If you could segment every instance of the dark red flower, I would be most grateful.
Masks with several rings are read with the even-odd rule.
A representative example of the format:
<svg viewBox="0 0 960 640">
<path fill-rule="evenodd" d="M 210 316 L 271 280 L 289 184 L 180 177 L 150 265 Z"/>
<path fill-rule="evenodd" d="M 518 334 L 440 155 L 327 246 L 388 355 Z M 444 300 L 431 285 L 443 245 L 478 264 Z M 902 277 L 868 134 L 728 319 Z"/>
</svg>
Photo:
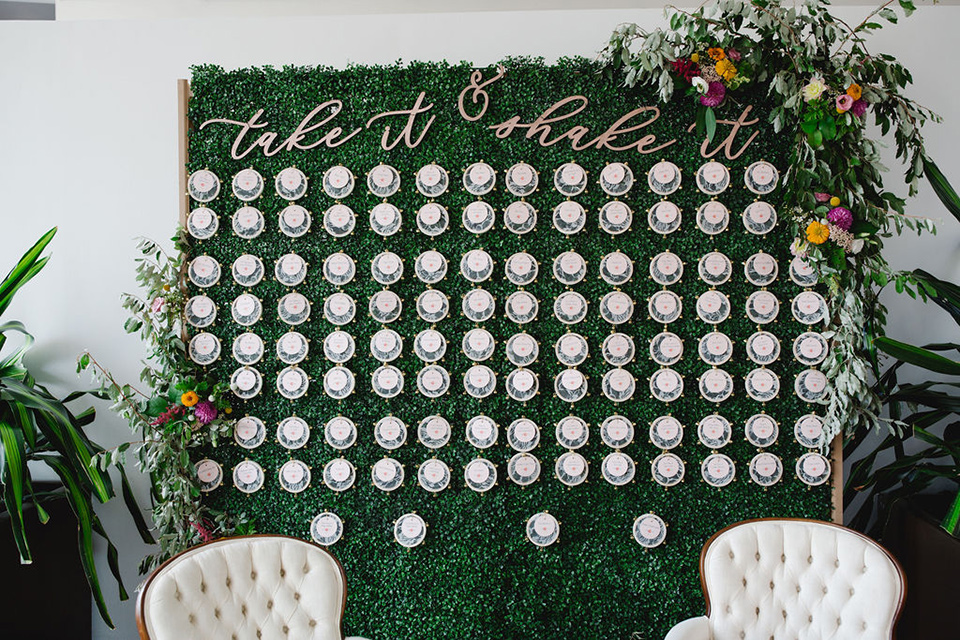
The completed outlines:
<svg viewBox="0 0 960 640">
<path fill-rule="evenodd" d="M 724 99 L 726 89 L 722 82 L 714 81 L 709 83 L 708 90 L 706 94 L 700 97 L 700 103 L 705 106 L 710 107 L 718 106 Z"/>
<path fill-rule="evenodd" d="M 868 105 L 866 101 L 861 98 L 855 101 L 850 109 L 851 113 L 858 118 L 863 116 L 867 110 Z"/>
<path fill-rule="evenodd" d="M 695 77 L 700 75 L 699 65 L 688 58 L 682 58 L 671 62 L 672 66 L 675 73 L 689 82 Z"/>
</svg>

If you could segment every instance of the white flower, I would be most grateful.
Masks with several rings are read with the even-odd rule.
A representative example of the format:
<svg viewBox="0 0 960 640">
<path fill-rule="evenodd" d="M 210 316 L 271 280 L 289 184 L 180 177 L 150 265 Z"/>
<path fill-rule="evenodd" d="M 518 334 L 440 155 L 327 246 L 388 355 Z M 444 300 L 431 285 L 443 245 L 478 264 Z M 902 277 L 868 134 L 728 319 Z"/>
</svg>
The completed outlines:
<svg viewBox="0 0 960 640">
<path fill-rule="evenodd" d="M 828 89 L 822 78 L 818 77 L 812 78 L 808 84 L 803 87 L 802 92 L 804 100 L 808 102 L 818 98 Z"/>
<path fill-rule="evenodd" d="M 859 238 L 852 241 L 849 252 L 853 254 L 859 253 L 863 248 L 865 244 L 865 239 Z"/>
<path fill-rule="evenodd" d="M 695 76 L 691 81 L 693 86 L 699 94 L 706 94 L 709 88 L 709 86 L 706 80 L 699 76 Z"/>
</svg>

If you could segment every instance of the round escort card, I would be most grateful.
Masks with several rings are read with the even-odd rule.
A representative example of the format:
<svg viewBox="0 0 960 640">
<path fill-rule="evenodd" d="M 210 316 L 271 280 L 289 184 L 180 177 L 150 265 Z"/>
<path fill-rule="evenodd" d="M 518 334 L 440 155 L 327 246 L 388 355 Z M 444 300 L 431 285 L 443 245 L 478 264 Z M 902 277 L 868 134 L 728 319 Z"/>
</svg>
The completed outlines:
<svg viewBox="0 0 960 640">
<path fill-rule="evenodd" d="M 206 332 L 201 332 L 192 337 L 188 344 L 188 351 L 190 359 L 199 365 L 204 366 L 214 363 L 220 356 L 221 350 L 221 344 L 219 339 L 216 335 Z"/>
<path fill-rule="evenodd" d="M 728 281 L 732 274 L 732 265 L 728 257 L 722 253 L 718 252 L 712 252 L 702 256 L 698 264 L 698 274 L 703 281 L 709 285 L 716 286 L 723 284 Z"/>
<path fill-rule="evenodd" d="M 491 461 L 481 458 L 476 458 L 467 464 L 464 471 L 464 476 L 465 484 L 472 490 L 481 493 L 485 492 L 492 488 L 496 483 L 497 479 L 497 472 L 496 467 Z"/>
<path fill-rule="evenodd" d="M 332 284 L 339 286 L 349 283 L 355 277 L 356 271 L 356 266 L 354 260 L 348 255 L 342 252 L 338 252 L 330 255 L 324 261 L 322 269 L 325 279 Z M 295 268 L 296 266 L 291 259 L 284 267 L 284 274 Z M 281 258 L 281 262 L 294 257 L 293 254 Z M 303 264 L 302 258 L 300 259 L 301 267 Z M 278 263 L 278 270 L 280 267 L 280 263 Z M 303 272 L 305 275 L 305 268 Z"/>
<path fill-rule="evenodd" d="M 775 190 L 779 179 L 779 173 L 775 166 L 768 162 L 764 161 L 758 161 L 752 163 L 746 168 L 744 176 L 744 183 L 748 190 L 758 195 L 767 195 Z"/>
<path fill-rule="evenodd" d="M 526 402 L 532 399 L 537 395 L 539 388 L 539 382 L 536 374 L 527 369 L 521 368 L 511 371 L 506 380 L 506 390 L 509 397 L 518 402 Z"/>
<path fill-rule="evenodd" d="M 211 209 L 204 207 L 199 207 L 191 211 L 187 219 L 187 229 L 191 236 L 199 240 L 204 240 L 210 238 L 217 232 L 219 225 L 219 220 L 216 214 Z"/>
<path fill-rule="evenodd" d="M 422 488 L 430 492 L 436 493 L 446 489 L 449 485 L 451 477 L 451 473 L 449 467 L 443 462 L 439 460 L 433 459 L 425 462 L 419 467 L 417 476 L 418 482 Z"/>
<path fill-rule="evenodd" d="M 400 210 L 394 205 L 389 203 L 384 202 L 374 206 L 371 210 L 369 217 L 369 223 L 372 230 L 380 236 L 388 237 L 394 235 L 400 230 L 402 223 L 402 218 Z"/>
<path fill-rule="evenodd" d="M 633 214 L 630 208 L 622 202 L 618 201 L 610 201 L 603 205 L 599 214 L 599 223 L 601 230 L 611 235 L 618 235 L 627 231 L 631 226 L 633 219 Z"/>
<path fill-rule="evenodd" d="M 649 299 L 648 308 L 648 312 L 651 318 L 656 322 L 662 324 L 668 324 L 674 322 L 680 317 L 682 310 L 682 303 L 680 297 L 674 292 L 665 290 L 656 293 Z"/>
<path fill-rule="evenodd" d="M 304 235 L 308 232 L 312 222 L 310 213 L 303 207 L 299 205 L 289 205 L 282 210 L 279 215 L 279 227 L 282 233 L 287 236 L 293 238 L 298 238 Z"/>
<path fill-rule="evenodd" d="M 619 251 L 607 254 L 601 259 L 600 268 L 600 274 L 602 279 L 607 283 L 614 286 L 619 286 L 629 281 L 633 274 L 633 262 L 624 254 Z"/>
<path fill-rule="evenodd" d="M 571 291 L 566 291 L 556 298 L 554 305 L 554 315 L 561 323 L 570 325 L 578 323 L 586 317 L 588 309 L 588 304 L 586 298 L 579 293 Z"/>
<path fill-rule="evenodd" d="M 824 399 L 827 394 L 827 378 L 822 372 L 812 369 L 808 369 L 800 373 L 795 380 L 795 394 L 802 400 L 806 402 L 818 402 Z"/>
<path fill-rule="evenodd" d="M 703 445 L 711 449 L 718 449 L 727 445 L 730 441 L 732 437 L 732 427 L 729 421 L 725 417 L 714 414 L 701 419 L 697 428 L 698 438 Z"/>
<path fill-rule="evenodd" d="M 568 369 L 560 372 L 555 378 L 554 385 L 555 394 L 563 401 L 572 403 L 580 400 L 587 396 L 588 389 L 587 380 L 583 373 L 575 369 Z"/>
<path fill-rule="evenodd" d="M 609 195 L 614 196 L 621 196 L 627 193 L 633 185 L 634 181 L 634 176 L 632 171 L 629 166 L 623 163 L 616 162 L 608 164 L 604 167 L 600 174 L 600 185 L 602 190 Z"/>
<path fill-rule="evenodd" d="M 648 172 L 648 185 L 651 191 L 658 195 L 665 196 L 670 195 L 680 188 L 682 175 L 678 166 L 671 162 L 662 160 L 654 165 Z"/>
<path fill-rule="evenodd" d="M 347 294 L 338 292 L 327 298 L 324 302 L 323 310 L 325 319 L 334 324 L 340 326 L 347 324 L 354 319 L 356 311 L 356 306 L 353 298 Z"/>
<path fill-rule="evenodd" d="M 521 333 L 512 335 L 508 340 L 505 347 L 507 359 L 513 364 L 520 367 L 526 366 L 536 361 L 539 354 L 539 345 L 533 337 L 525 333 Z"/>
<path fill-rule="evenodd" d="M 420 254 L 415 261 L 415 273 L 420 280 L 428 284 L 434 284 L 440 281 L 445 277 L 447 270 L 447 260 L 443 255 L 436 251 L 431 250 Z"/>
<path fill-rule="evenodd" d="M 696 216 L 696 222 L 699 229 L 704 233 L 710 235 L 716 235 L 727 229 L 730 217 L 728 209 L 721 203 L 717 201 L 708 201 L 699 207 Z"/>
<path fill-rule="evenodd" d="M 613 366 L 622 366 L 632 361 L 635 354 L 635 346 L 633 340 L 629 335 L 621 333 L 613 333 L 605 338 L 601 348 L 604 361 Z"/>
<path fill-rule="evenodd" d="M 802 364 L 808 366 L 815 366 L 824 361 L 828 353 L 829 346 L 826 339 L 822 334 L 814 332 L 805 332 L 797 337 L 794 342 L 793 349 L 793 353 L 796 360 Z"/>
<path fill-rule="evenodd" d="M 734 383 L 730 374 L 723 370 L 719 369 L 710 369 L 703 373 L 698 380 L 698 385 L 701 396 L 707 401 L 717 403 L 721 402 L 729 398 L 733 394 Z"/>
<path fill-rule="evenodd" d="M 761 252 L 751 255 L 744 264 L 744 271 L 747 281 L 756 286 L 769 286 L 777 279 L 778 273 L 778 265 L 776 259 L 769 254 Z"/>
<path fill-rule="evenodd" d="M 746 346 L 746 351 L 750 360 L 759 365 L 767 365 L 777 360 L 780 354 L 780 341 L 774 334 L 764 331 L 758 331 L 753 334 L 747 339 Z"/>
<path fill-rule="evenodd" d="M 464 187 L 469 194 L 476 196 L 482 196 L 492 191 L 496 182 L 496 173 L 491 165 L 483 162 L 476 162 L 467 167 L 463 174 L 462 181 Z"/>
<path fill-rule="evenodd" d="M 415 182 L 417 190 L 423 195 L 429 197 L 436 197 L 444 193 L 447 189 L 449 185 L 449 176 L 446 170 L 442 167 L 434 163 L 422 167 L 416 172 Z"/>
<path fill-rule="evenodd" d="M 234 195 L 242 201 L 247 202 L 253 201 L 262 194 L 264 187 L 264 181 L 262 176 L 256 170 L 247 168 L 242 170 L 235 175 L 232 180 L 232 190 Z"/>
<path fill-rule="evenodd" d="M 539 178 L 535 169 L 530 165 L 524 162 L 520 162 L 511 166 L 506 173 L 506 185 L 508 192 L 515 196 L 520 197 L 529 195 L 535 191 L 538 185 Z"/>
<path fill-rule="evenodd" d="M 286 286 L 296 286 L 303 282 L 307 274 L 307 265 L 303 258 L 293 252 L 283 256 L 275 263 L 274 277 L 282 284 Z M 353 278 L 354 272 L 353 260 L 344 254 L 333 254 L 324 264 L 324 274 L 331 283 L 338 284 L 345 284 Z"/>
<path fill-rule="evenodd" d="M 655 399 L 664 402 L 671 402 L 677 399 L 682 395 L 683 389 L 683 379 L 681 375 L 672 369 L 664 368 L 657 371 L 651 376 L 649 384 L 651 393 Z"/>
<path fill-rule="evenodd" d="M 389 165 L 380 164 L 372 168 L 367 174 L 367 186 L 370 193 L 381 198 L 387 198 L 395 194 L 399 191 L 401 180 L 399 173 L 395 168 Z"/>
<path fill-rule="evenodd" d="M 512 255 L 505 263 L 505 274 L 508 281 L 518 286 L 524 286 L 534 282 L 538 274 L 538 264 L 531 254 L 524 252 L 520 252 Z"/>
<path fill-rule="evenodd" d="M 200 491 L 209 492 L 217 488 L 222 484 L 223 476 L 223 471 L 220 464 L 210 459 L 204 459 L 197 462 L 194 468 L 199 484 Z"/>
<path fill-rule="evenodd" d="M 235 235 L 244 239 L 251 239 L 255 238 L 261 234 L 265 227 L 265 220 L 263 215 L 259 210 L 254 207 L 248 206 L 243 206 L 236 211 L 232 218 L 232 229 Z"/>
<path fill-rule="evenodd" d="M 385 398 L 391 398 L 397 396 L 403 391 L 404 379 L 402 372 L 394 366 L 388 365 L 383 365 L 375 370 L 371 377 L 371 384 L 374 392 L 379 396 Z"/>
<path fill-rule="evenodd" d="M 424 362 L 435 362 L 441 359 L 445 355 L 447 347 L 446 340 L 440 332 L 430 329 L 419 332 L 414 340 L 414 354 Z"/>
<path fill-rule="evenodd" d="M 507 206 L 504 212 L 503 218 L 504 224 L 508 231 L 519 235 L 523 235 L 534 229 L 537 221 L 537 213 L 534 207 L 530 204 L 524 201 L 516 201 Z"/>
<path fill-rule="evenodd" d="M 322 177 L 322 186 L 325 193 L 331 198 L 340 199 L 347 197 L 353 191 L 355 184 L 355 178 L 352 172 L 341 164 L 330 168 L 325 171 Z"/>
<path fill-rule="evenodd" d="M 822 295 L 816 292 L 808 291 L 804 291 L 794 298 L 791 305 L 791 310 L 795 319 L 802 324 L 811 325 L 823 322 L 828 316 L 828 309 L 827 304 Z"/>
<path fill-rule="evenodd" d="M 336 364 L 341 364 L 347 362 L 355 354 L 355 342 L 351 334 L 338 330 L 327 335 L 324 340 L 323 347 L 325 357 Z"/>
<path fill-rule="evenodd" d="M 402 302 L 399 296 L 395 293 L 389 290 L 385 290 L 376 293 L 371 297 L 368 307 L 369 312 L 375 321 L 382 323 L 390 323 L 395 321 L 400 317 L 402 310 Z"/>
<path fill-rule="evenodd" d="M 204 295 L 199 295 L 193 297 L 188 300 L 184 308 L 185 320 L 192 326 L 199 328 L 204 328 L 210 326 L 215 321 L 217 313 L 217 308 L 212 299 Z"/>
<path fill-rule="evenodd" d="M 540 431 L 538 426 L 531 420 L 523 418 L 512 421 L 507 430 L 507 439 L 510 446 L 515 450 L 521 452 L 527 452 L 533 450 L 538 446 L 540 439 Z"/>
<path fill-rule="evenodd" d="M 531 293 L 524 291 L 518 291 L 509 295 L 505 303 L 505 308 L 508 319 L 517 324 L 525 324 L 530 322 L 536 318 L 539 307 L 537 299 Z"/>
<path fill-rule="evenodd" d="M 629 445 L 634 440 L 634 425 L 630 420 L 621 415 L 614 415 L 606 418 L 601 425 L 600 431 L 602 441 L 609 447 L 616 449 Z"/>
<path fill-rule="evenodd" d="M 278 393 L 282 396 L 288 399 L 296 399 L 302 397 L 307 393 L 309 386 L 309 379 L 305 371 L 294 365 L 280 371 L 277 377 L 276 386 Z"/>
<path fill-rule="evenodd" d="M 444 293 L 432 289 L 428 289 L 419 295 L 416 301 L 416 307 L 418 315 L 422 320 L 432 323 L 439 322 L 447 316 L 449 311 L 449 299 Z"/>
<path fill-rule="evenodd" d="M 249 254 L 245 254 L 238 257 L 234 262 L 231 269 L 232 275 L 234 280 L 238 285 L 247 287 L 254 286 L 262 280 L 265 271 L 263 263 L 259 257 Z"/>
<path fill-rule="evenodd" d="M 765 414 L 755 414 L 747 419 L 744 429 L 745 435 L 748 442 L 757 447 L 762 448 L 769 446 L 775 443 L 779 434 L 779 427 L 776 421 L 771 417 Z"/>
<path fill-rule="evenodd" d="M 480 328 L 476 328 L 467 332 L 464 336 L 461 346 L 463 353 L 471 360 L 475 362 L 480 362 L 488 359 L 493 353 L 495 349 L 495 342 L 493 336 L 487 330 Z"/>
<path fill-rule="evenodd" d="M 555 435 L 559 444 L 565 448 L 573 450 L 578 449 L 587 443 L 589 436 L 589 429 L 587 423 L 579 417 L 573 416 L 569 416 L 560 420 L 557 424 L 555 430 Z"/>
<path fill-rule="evenodd" d="M 301 418 L 294 416 L 283 419 L 278 425 L 276 435 L 277 440 L 284 448 L 292 450 L 302 448 L 308 442 L 310 434 L 310 428 L 306 422 Z"/>
<path fill-rule="evenodd" d="M 731 340 L 727 335 L 717 331 L 713 331 L 703 336 L 700 340 L 698 346 L 698 354 L 702 361 L 711 366 L 719 366 L 725 363 L 732 357 L 733 351 L 733 344 Z"/>
<path fill-rule="evenodd" d="M 715 453 L 706 457 L 701 464 L 701 475 L 705 482 L 711 486 L 719 488 L 726 486 L 734 480 L 735 474 L 735 465 L 733 461 L 729 456 L 723 454 Z"/>
<path fill-rule="evenodd" d="M 329 396 L 335 399 L 342 399 L 347 397 L 353 392 L 355 385 L 355 378 L 353 372 L 339 364 L 331 369 L 325 374 L 323 382 L 325 393 Z"/>
<path fill-rule="evenodd" d="M 651 442 L 657 447 L 664 450 L 669 450 L 674 448 L 679 445 L 683 437 L 683 427 L 677 419 L 670 415 L 657 417 L 651 424 L 649 430 L 649 437 Z"/>
<path fill-rule="evenodd" d="M 831 472 L 831 466 L 829 460 L 824 456 L 815 452 L 809 452 L 804 454 L 797 460 L 796 467 L 796 475 L 801 481 L 810 486 L 818 486 L 824 484 L 829 479 Z"/>
<path fill-rule="evenodd" d="M 666 487 L 670 487 L 675 485 L 682 481 L 685 473 L 685 466 L 682 460 L 677 455 L 670 453 L 661 453 L 651 462 L 651 470 L 653 479 L 659 484 Z"/>
<path fill-rule="evenodd" d="M 750 478 L 757 484 L 766 487 L 776 484 L 782 477 L 783 468 L 781 459 L 775 455 L 768 453 L 758 453 L 751 461 L 749 467 Z"/>
<path fill-rule="evenodd" d="M 402 465 L 396 460 L 392 458 L 383 458 L 375 463 L 371 470 L 372 483 L 377 488 L 383 491 L 392 491 L 398 488 L 402 485 L 404 478 L 404 471 Z"/>
<path fill-rule="evenodd" d="M 619 291 L 615 291 L 607 294 L 603 297 L 600 303 L 600 309 L 601 317 L 607 322 L 614 325 L 619 325 L 629 321 L 633 314 L 634 305 L 632 299 L 627 295 Z"/>
<path fill-rule="evenodd" d="M 492 394 L 496 387 L 496 378 L 494 373 L 488 366 L 476 364 L 471 367 L 464 373 L 463 380 L 464 388 L 469 396 L 476 398 L 483 398 Z"/>
<path fill-rule="evenodd" d="M 469 291 L 463 298 L 462 307 L 463 314 L 470 320 L 474 322 L 483 322 L 489 319 L 493 316 L 495 309 L 495 302 L 493 297 L 488 291 L 478 288 Z"/>
<path fill-rule="evenodd" d="M 539 478 L 541 467 L 539 460 L 535 456 L 522 452 L 514 455 L 508 462 L 507 471 L 508 477 L 515 483 L 522 486 L 526 486 L 531 484 Z"/>
<path fill-rule="evenodd" d="M 245 449 L 253 449 L 258 447 L 266 440 L 266 427 L 262 420 L 253 416 L 246 416 L 236 421 L 234 428 L 234 441 L 241 447 Z"/>
<path fill-rule="evenodd" d="M 779 312 L 779 301 L 774 294 L 767 291 L 758 291 L 751 294 L 746 301 L 746 312 L 749 319 L 758 324 L 767 324 L 773 322 L 776 318 Z"/>
<path fill-rule="evenodd" d="M 374 433 L 375 439 L 378 445 L 387 450 L 394 450 L 400 447 L 406 442 L 407 434 L 407 428 L 405 423 L 401 420 L 392 416 L 387 416 L 377 421 L 374 428 Z"/>
<path fill-rule="evenodd" d="M 729 298 L 724 294 L 715 290 L 708 290 L 699 296 L 696 303 L 696 308 L 698 316 L 704 323 L 715 325 L 721 323 L 729 317 L 731 308 Z"/>
<path fill-rule="evenodd" d="M 798 256 L 791 261 L 789 271 L 791 280 L 800 287 L 811 287 L 816 285 L 819 280 L 816 270 L 812 264 L 802 257 Z"/>
<path fill-rule="evenodd" d="M 278 473 L 280 485 L 284 490 L 294 494 L 300 493 L 309 486 L 311 477 L 310 469 L 304 462 L 297 460 L 289 460 L 281 466 Z"/>
<path fill-rule="evenodd" d="M 402 516 L 395 522 L 393 531 L 396 542 L 402 546 L 408 548 L 412 548 L 421 544 L 424 540 L 426 536 L 426 524 L 420 516 L 414 513 L 409 513 Z"/>
<path fill-rule="evenodd" d="M 650 354 L 652 359 L 659 364 L 665 366 L 670 366 L 676 363 L 682 358 L 683 352 L 683 343 L 679 336 L 670 332 L 662 332 L 654 337 L 650 343 Z"/>
<path fill-rule="evenodd" d="M 335 449 L 340 450 L 346 450 L 356 443 L 358 432 L 356 427 L 353 421 L 342 416 L 338 416 L 328 421 L 325 426 L 324 438 L 326 443 Z"/>
<path fill-rule="evenodd" d="M 588 473 L 588 465 L 587 461 L 581 454 L 574 452 L 566 452 L 556 460 L 554 469 L 556 477 L 560 480 L 561 483 L 569 487 L 580 485 L 586 480 Z"/>
<path fill-rule="evenodd" d="M 587 266 L 585 261 L 581 255 L 572 251 L 567 251 L 557 256 L 553 263 L 553 273 L 555 278 L 560 282 L 568 286 L 576 284 L 582 281 L 586 274 Z"/>
<path fill-rule="evenodd" d="M 257 369 L 245 366 L 237 369 L 231 376 L 230 386 L 236 396 L 245 400 L 256 397 L 262 389 L 262 377 Z"/>
<path fill-rule="evenodd" d="M 615 486 L 622 486 L 627 484 L 632 481 L 635 476 L 636 468 L 633 459 L 629 456 L 620 452 L 616 451 L 607 455 L 603 460 L 601 464 L 601 474 L 606 481 Z"/>
<path fill-rule="evenodd" d="M 606 372 L 601 382 L 601 388 L 605 396 L 610 400 L 614 402 L 622 402 L 632 397 L 636 389 L 636 381 L 629 371 L 619 368 L 615 368 Z"/>
<path fill-rule="evenodd" d="M 556 542 L 559 538 L 560 524 L 555 517 L 550 514 L 545 512 L 535 514 L 526 522 L 526 533 L 528 540 L 539 547 L 546 547 Z"/>
<path fill-rule="evenodd" d="M 683 273 L 683 263 L 677 255 L 669 252 L 659 253 L 651 259 L 649 270 L 650 276 L 656 283 L 666 286 L 672 285 L 680 281 Z"/>
<path fill-rule="evenodd" d="M 581 204 L 570 200 L 559 203 L 553 210 L 552 219 L 555 230 L 565 235 L 572 235 L 577 233 L 585 227 L 587 219 L 587 213 Z"/>
<path fill-rule="evenodd" d="M 482 449 L 486 449 L 492 446 L 496 443 L 498 436 L 498 426 L 491 418 L 482 415 L 471 418 L 466 425 L 466 440 L 473 446 Z"/>
<path fill-rule="evenodd" d="M 327 233 L 335 237 L 344 237 L 348 235 L 355 229 L 356 223 L 356 217 L 352 209 L 345 205 L 339 203 L 332 206 L 325 211 L 323 218 L 323 226 Z"/>
<path fill-rule="evenodd" d="M 662 518 L 652 513 L 648 513 L 637 518 L 634 522 L 632 529 L 633 536 L 637 543 L 646 548 L 654 548 L 662 544 L 666 537 L 667 527 Z"/>
<path fill-rule="evenodd" d="M 753 399 L 759 402 L 766 402 L 772 400 L 779 394 L 780 386 L 779 378 L 776 373 L 765 368 L 759 368 L 751 371 L 747 374 L 744 380 L 745 389 L 748 395 Z"/>
<path fill-rule="evenodd" d="M 728 169 L 723 164 L 713 161 L 709 161 L 701 166 L 696 173 L 696 183 L 699 190 L 708 195 L 716 195 L 727 189 L 730 184 L 730 174 Z"/>
<path fill-rule="evenodd" d="M 450 375 L 444 367 L 437 365 L 429 365 L 418 371 L 417 382 L 417 387 L 419 392 L 423 395 L 429 398 L 436 398 L 446 394 L 450 387 Z"/>
<path fill-rule="evenodd" d="M 311 537 L 313 541 L 320 545 L 329 546 L 336 543 L 342 538 L 343 532 L 343 524 L 341 519 L 336 514 L 329 512 L 324 512 L 319 514 L 311 521 L 310 530 Z"/>
<path fill-rule="evenodd" d="M 215 199 L 219 193 L 220 189 L 220 182 L 218 177 L 211 171 L 204 169 L 191 173 L 187 181 L 188 192 L 191 198 L 198 202 L 205 203 L 209 202 Z"/>
<path fill-rule="evenodd" d="M 825 438 L 823 421 L 821 417 L 815 414 L 807 414 L 796 421 L 794 428 L 794 436 L 797 442 L 805 447 L 812 448 L 818 448 L 822 446 Z"/>
<path fill-rule="evenodd" d="M 566 366 L 574 367 L 583 363 L 587 358 L 589 354 L 589 348 L 586 338 L 577 333 L 568 333 L 559 338 L 555 345 L 555 354 L 560 363 Z"/>
<path fill-rule="evenodd" d="M 428 203 L 419 209 L 416 216 L 416 221 L 418 229 L 424 234 L 431 237 L 435 237 L 446 231 L 449 225 L 449 216 L 447 210 L 442 206 L 436 203 Z"/>
<path fill-rule="evenodd" d="M 390 362 L 396 359 L 402 351 L 402 339 L 398 333 L 389 329 L 382 329 L 372 336 L 370 346 L 370 351 L 374 358 L 382 363 Z"/>
<path fill-rule="evenodd" d="M 432 449 L 437 449 L 445 445 L 449 442 L 451 435 L 451 426 L 445 418 L 435 415 L 422 419 L 418 426 L 418 440 L 426 447 Z"/>
<path fill-rule="evenodd" d="M 385 285 L 390 285 L 396 283 L 401 279 L 403 272 L 403 261 L 398 255 L 392 252 L 386 251 L 375 256 L 371 263 L 371 274 L 374 280 L 380 284 Z"/>
<path fill-rule="evenodd" d="M 356 478 L 356 470 L 352 463 L 343 458 L 338 458 L 328 462 L 324 467 L 323 472 L 323 477 L 324 483 L 329 489 L 339 492 L 344 491 L 353 486 Z"/>
<path fill-rule="evenodd" d="M 250 294 L 242 294 L 233 301 L 231 308 L 231 314 L 235 322 L 242 326 L 250 326 L 256 323 L 262 317 L 262 304 L 258 298 Z"/>
<path fill-rule="evenodd" d="M 196 286 L 202 288 L 207 288 L 216 284 L 219 280 L 221 272 L 220 264 L 214 259 L 205 255 L 201 255 L 190 262 L 188 268 L 188 276 L 191 282 Z"/>
<path fill-rule="evenodd" d="M 234 467 L 232 476 L 234 485 L 240 491 L 247 494 L 252 494 L 259 490 L 263 486 L 265 478 L 263 469 L 257 462 L 249 460 L 244 460 Z"/>
<path fill-rule="evenodd" d="M 554 173 L 554 188 L 563 195 L 568 197 L 572 197 L 580 194 L 587 188 L 587 172 L 578 164 L 571 162 L 559 166 Z"/>
<path fill-rule="evenodd" d="M 275 190 L 278 196 L 288 201 L 294 201 L 304 196 L 307 190 L 308 183 L 307 176 L 299 169 L 295 167 L 289 167 L 280 171 L 275 178 Z"/>
<path fill-rule="evenodd" d="M 481 234 L 486 232 L 493 228 L 496 214 L 493 208 L 489 203 L 477 200 L 470 203 L 464 208 L 462 219 L 462 223 L 465 229 L 474 234 Z"/>
<path fill-rule="evenodd" d="M 747 206 L 742 215 L 743 224 L 747 231 L 755 235 L 763 235 L 773 230 L 777 223 L 777 213 L 773 206 L 765 202 L 760 201 L 756 201 Z"/>
<path fill-rule="evenodd" d="M 469 251 L 463 255 L 460 264 L 461 275 L 470 282 L 478 283 L 487 280 L 492 274 L 494 267 L 493 260 L 489 253 L 481 249 Z"/>
</svg>

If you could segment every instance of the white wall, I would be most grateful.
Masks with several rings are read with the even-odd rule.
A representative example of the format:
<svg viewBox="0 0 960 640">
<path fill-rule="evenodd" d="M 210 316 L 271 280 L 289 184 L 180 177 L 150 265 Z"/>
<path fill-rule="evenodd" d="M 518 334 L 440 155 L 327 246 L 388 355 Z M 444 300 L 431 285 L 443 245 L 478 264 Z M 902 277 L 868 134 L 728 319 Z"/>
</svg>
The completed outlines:
<svg viewBox="0 0 960 640">
<path fill-rule="evenodd" d="M 248 65 L 386 63 L 399 59 L 451 59 L 488 63 L 510 54 L 542 55 L 549 59 L 571 54 L 593 55 L 617 23 L 634 20 L 650 28 L 663 23 L 660 10 L 396 15 L 263 20 L 37 23 L 0 23 L 0 191 L 4 198 L 0 239 L 0 270 L 4 271 L 36 237 L 52 225 L 60 225 L 50 265 L 20 296 L 8 316 L 23 319 L 39 339 L 29 361 L 38 377 L 60 389 L 82 385 L 72 372 L 76 354 L 88 348 L 122 379 L 136 380 L 142 349 L 137 340 L 122 333 L 123 315 L 118 304 L 119 293 L 133 290 L 134 236 L 168 239 L 177 221 L 177 135 L 175 79 L 188 76 L 191 63 L 216 63 L 229 68 Z M 958 97 L 951 61 L 960 8 L 923 7 L 914 18 L 876 39 L 876 48 L 896 54 L 915 73 L 914 96 L 948 117 Z M 893 264 L 906 268 L 921 266 L 944 277 L 960 278 L 960 223 L 945 218 L 939 236 L 892 240 L 889 254 Z M 950 324 L 941 313 L 890 298 L 890 335 L 916 341 L 949 337 Z M 137 585 L 136 565 L 144 550 L 121 506 L 109 505 L 100 512 L 120 549 L 129 588 Z M 945 172 L 960 186 L 960 159 L 951 152 L 960 140 L 960 119 L 928 128 L 929 146 Z M 97 441 L 110 446 L 130 437 L 124 424 L 103 411 L 92 431 Z M 94 638 L 134 638 L 133 606 L 110 603 L 120 631 L 111 634 L 98 624 Z M 931 192 L 925 190 L 911 206 L 912 213 L 946 216 Z M 847 7 L 841 13 L 858 21 L 865 11 Z"/>
</svg>

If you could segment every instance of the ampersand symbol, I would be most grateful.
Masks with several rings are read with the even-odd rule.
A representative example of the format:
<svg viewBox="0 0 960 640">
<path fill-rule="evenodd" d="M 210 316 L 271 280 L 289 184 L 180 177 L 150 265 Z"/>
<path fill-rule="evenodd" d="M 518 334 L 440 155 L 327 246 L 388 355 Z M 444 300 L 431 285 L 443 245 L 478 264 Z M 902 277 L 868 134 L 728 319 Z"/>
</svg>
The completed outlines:
<svg viewBox="0 0 960 640">
<path fill-rule="evenodd" d="M 472 72 L 469 85 L 462 90 L 458 98 L 458 109 L 462 117 L 466 120 L 472 122 L 479 120 L 483 117 L 489 105 L 490 100 L 485 88 L 505 76 L 505 69 L 502 65 L 498 65 L 497 74 L 488 80 L 481 82 L 483 75 L 479 69 Z M 468 115 L 465 110 L 464 104 L 464 100 L 469 91 L 471 94 L 471 100 L 473 104 L 483 103 L 479 112 L 473 116 Z"/>
</svg>

